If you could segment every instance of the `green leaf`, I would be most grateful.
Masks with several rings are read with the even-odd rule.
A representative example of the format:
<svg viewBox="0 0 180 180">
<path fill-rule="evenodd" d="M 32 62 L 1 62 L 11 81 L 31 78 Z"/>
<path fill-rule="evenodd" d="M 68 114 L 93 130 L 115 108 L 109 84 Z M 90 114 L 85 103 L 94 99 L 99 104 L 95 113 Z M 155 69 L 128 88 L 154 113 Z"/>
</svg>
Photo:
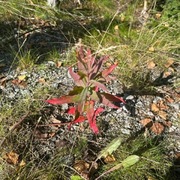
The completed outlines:
<svg viewBox="0 0 180 180">
<path fill-rule="evenodd" d="M 80 176 L 76 175 L 73 175 L 69 178 L 72 180 L 83 180 Z"/>
<path fill-rule="evenodd" d="M 121 163 L 124 168 L 127 168 L 133 165 L 139 161 L 140 159 L 140 157 L 136 155 L 132 155 L 128 156 L 125 160 L 124 159 Z"/>
<path fill-rule="evenodd" d="M 74 95 L 78 95 L 79 94 L 83 91 L 84 87 L 79 86 L 75 86 L 72 91 L 69 92 L 70 97 L 71 96 Z"/>
<path fill-rule="evenodd" d="M 79 96 L 80 96 L 80 100 L 78 106 L 78 110 L 80 114 L 85 111 L 84 110 L 85 103 L 87 99 L 88 88 L 84 88 Z"/>
<path fill-rule="evenodd" d="M 122 138 L 118 137 L 116 138 L 109 143 L 103 150 L 101 150 L 97 158 L 98 159 L 102 158 L 106 158 L 107 156 L 112 154 L 113 152 L 117 150 L 117 148 L 121 145 L 122 141 Z"/>
<path fill-rule="evenodd" d="M 105 175 L 109 174 L 110 173 L 123 167 L 126 168 L 127 168 L 133 165 L 139 161 L 140 157 L 136 155 L 133 155 L 129 156 L 124 160 L 120 163 L 114 166 L 100 175 L 98 178 L 95 179 L 98 180 Z"/>
</svg>

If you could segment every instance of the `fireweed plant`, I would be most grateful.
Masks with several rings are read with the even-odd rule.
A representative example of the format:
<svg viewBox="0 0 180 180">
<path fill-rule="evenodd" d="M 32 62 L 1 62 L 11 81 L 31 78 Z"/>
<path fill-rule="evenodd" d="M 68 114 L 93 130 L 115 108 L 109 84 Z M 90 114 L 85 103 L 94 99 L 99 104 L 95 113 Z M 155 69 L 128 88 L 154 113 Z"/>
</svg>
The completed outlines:
<svg viewBox="0 0 180 180">
<path fill-rule="evenodd" d="M 95 134 L 99 132 L 98 128 L 96 124 L 96 117 L 105 110 L 103 107 L 95 107 L 96 102 L 100 103 L 111 108 L 120 108 L 112 103 L 117 102 L 121 102 L 125 103 L 123 99 L 117 96 L 110 94 L 108 90 L 105 85 L 107 83 L 115 78 L 110 75 L 112 71 L 116 68 L 117 64 L 113 64 L 109 67 L 107 69 L 103 69 L 103 64 L 108 60 L 108 56 L 103 56 L 97 60 L 96 56 L 93 56 L 90 49 L 85 50 L 83 47 L 77 48 L 77 61 L 78 59 L 77 65 L 78 69 L 77 73 L 73 71 L 73 67 L 69 67 L 69 73 L 74 81 L 75 85 L 72 91 L 70 91 L 68 95 L 63 96 L 59 98 L 55 98 L 45 101 L 48 103 L 55 105 L 60 105 L 66 103 L 74 103 L 74 107 L 70 107 L 67 111 L 68 114 L 75 115 L 75 119 L 71 122 L 70 121 L 69 128 L 73 124 L 82 122 L 88 120 L 90 127 Z"/>
</svg>

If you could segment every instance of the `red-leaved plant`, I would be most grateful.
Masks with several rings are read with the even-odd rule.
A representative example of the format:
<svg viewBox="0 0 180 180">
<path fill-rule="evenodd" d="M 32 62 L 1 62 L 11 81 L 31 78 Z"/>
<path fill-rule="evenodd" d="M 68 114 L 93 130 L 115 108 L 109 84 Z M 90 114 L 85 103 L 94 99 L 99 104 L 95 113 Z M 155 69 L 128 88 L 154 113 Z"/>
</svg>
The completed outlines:
<svg viewBox="0 0 180 180">
<path fill-rule="evenodd" d="M 112 108 L 120 108 L 112 102 L 125 102 L 122 98 L 109 94 L 108 90 L 104 84 L 116 78 L 110 76 L 111 72 L 116 68 L 117 64 L 113 64 L 108 68 L 103 70 L 102 68 L 104 63 L 108 60 L 108 56 L 104 56 L 99 59 L 96 59 L 96 56 L 93 56 L 90 49 L 85 50 L 81 47 L 77 49 L 77 55 L 78 63 L 77 61 L 78 70 L 76 74 L 71 66 L 69 69 L 69 73 L 73 79 L 75 83 L 74 89 L 68 93 L 70 94 L 57 98 L 52 99 L 45 101 L 54 105 L 60 105 L 66 103 L 74 103 L 75 106 L 68 109 L 67 113 L 75 115 L 75 119 L 70 123 L 70 125 L 88 120 L 90 127 L 96 135 L 99 131 L 96 124 L 96 116 L 105 110 L 101 107 L 95 108 L 95 102 L 101 103 Z M 98 90 L 101 89 L 101 91 Z"/>
</svg>

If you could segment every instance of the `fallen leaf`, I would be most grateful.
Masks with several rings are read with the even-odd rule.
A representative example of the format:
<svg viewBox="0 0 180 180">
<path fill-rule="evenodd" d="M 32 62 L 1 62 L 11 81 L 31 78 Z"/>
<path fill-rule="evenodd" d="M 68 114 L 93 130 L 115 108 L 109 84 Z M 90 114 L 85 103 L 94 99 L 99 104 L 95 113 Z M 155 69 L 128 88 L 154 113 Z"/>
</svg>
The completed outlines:
<svg viewBox="0 0 180 180">
<path fill-rule="evenodd" d="M 40 83 L 45 84 L 46 82 L 47 81 L 43 78 L 39 78 L 38 81 Z"/>
<path fill-rule="evenodd" d="M 17 79 L 13 79 L 11 82 L 15 85 L 19 85 L 20 83 L 21 82 Z"/>
<path fill-rule="evenodd" d="M 163 78 L 166 78 L 172 74 L 171 72 L 167 71 L 166 70 L 163 74 Z"/>
<path fill-rule="evenodd" d="M 150 118 L 146 118 L 142 120 L 140 120 L 140 122 L 144 127 L 148 127 L 152 126 L 152 122 L 153 123 L 151 119 Z"/>
<path fill-rule="evenodd" d="M 170 68 L 169 66 L 168 71 L 172 73 L 171 74 L 175 72 L 175 69 L 171 67 Z"/>
<path fill-rule="evenodd" d="M 174 60 L 172 59 L 168 59 L 164 66 L 167 68 L 169 68 L 174 62 Z"/>
<path fill-rule="evenodd" d="M 120 145 L 122 141 L 123 140 L 119 137 L 116 138 L 109 143 L 105 148 L 101 150 L 97 158 L 97 159 L 106 158 L 107 156 L 113 154 L 111 153 L 117 150 L 117 149 Z"/>
<path fill-rule="evenodd" d="M 161 123 L 157 122 L 153 123 L 153 124 L 151 128 L 150 128 L 152 132 L 153 132 L 158 135 L 162 133 L 164 131 L 164 127 Z"/>
<path fill-rule="evenodd" d="M 73 166 L 75 170 L 76 169 L 79 173 L 82 173 L 84 171 L 88 171 L 89 167 L 90 169 L 90 164 L 83 160 L 78 160 L 78 162 L 77 160 Z"/>
<path fill-rule="evenodd" d="M 19 85 L 20 88 L 24 88 L 27 87 L 27 83 L 25 81 L 21 81 Z"/>
<path fill-rule="evenodd" d="M 119 28 L 117 24 L 114 28 L 115 31 L 119 30 Z"/>
<path fill-rule="evenodd" d="M 55 136 L 57 134 L 53 132 L 48 134 L 48 138 L 51 138 Z"/>
<path fill-rule="evenodd" d="M 153 61 L 149 61 L 151 62 L 148 62 L 147 67 L 149 69 L 153 69 L 156 65 Z"/>
<path fill-rule="evenodd" d="M 51 122 L 55 124 L 61 124 L 62 122 L 54 117 L 53 115 L 50 119 Z"/>
<path fill-rule="evenodd" d="M 159 109 L 162 110 L 167 110 L 168 108 L 168 106 L 164 104 L 166 103 L 163 101 L 159 101 L 158 104 Z"/>
<path fill-rule="evenodd" d="M 19 82 L 20 81 L 24 81 L 26 79 L 26 75 L 21 75 L 19 76 L 18 77 Z"/>
<path fill-rule="evenodd" d="M 140 159 L 140 157 L 136 155 L 131 155 L 129 156 L 121 162 L 122 166 L 125 168 L 127 168 L 133 165 L 139 161 Z"/>
<path fill-rule="evenodd" d="M 98 177 L 95 179 L 98 180 L 105 175 L 106 175 L 112 172 L 121 168 L 127 168 L 137 163 L 140 159 L 140 157 L 136 155 L 131 155 L 129 156 L 120 163 L 116 165 L 108 170 L 107 170 Z"/>
<path fill-rule="evenodd" d="M 158 104 L 152 103 L 151 106 L 151 111 L 156 113 L 157 111 L 158 113 L 159 109 L 157 105 Z"/>
<path fill-rule="evenodd" d="M 159 111 L 158 114 L 163 120 L 166 120 L 167 118 L 167 113 L 164 111 Z"/>
<path fill-rule="evenodd" d="M 62 66 L 62 62 L 61 61 L 57 61 L 56 63 L 56 67 L 58 67 L 58 68 Z"/>
<path fill-rule="evenodd" d="M 13 84 L 20 87 L 21 88 L 25 88 L 27 85 L 28 84 L 24 81 L 20 81 L 19 79 L 15 79 L 11 81 L 12 83 Z"/>
<path fill-rule="evenodd" d="M 18 165 L 21 167 L 25 166 L 26 164 L 24 160 L 21 160 L 20 164 Z"/>
<path fill-rule="evenodd" d="M 112 155 L 108 155 L 105 159 L 104 157 L 104 162 L 107 163 L 111 163 L 116 161 L 115 157 Z"/>
<path fill-rule="evenodd" d="M 151 46 L 151 48 L 150 46 L 148 50 L 151 52 L 154 52 L 155 50 L 153 46 Z"/>
<path fill-rule="evenodd" d="M 155 15 L 156 19 L 159 19 L 161 17 L 161 13 L 156 13 Z"/>
<path fill-rule="evenodd" d="M 164 121 L 163 124 L 168 127 L 171 127 L 172 126 L 172 122 L 170 121 Z"/>
<path fill-rule="evenodd" d="M 175 157 L 180 163 L 180 152 L 175 152 Z"/>
<path fill-rule="evenodd" d="M 19 155 L 16 153 L 12 151 L 8 153 L 6 153 L 5 160 L 10 164 L 16 165 L 18 162 Z"/>
<path fill-rule="evenodd" d="M 164 98 L 168 101 L 166 102 L 173 103 L 174 101 L 174 99 L 170 98 L 172 97 L 167 96 Z"/>
<path fill-rule="evenodd" d="M 164 22 L 164 27 L 169 27 L 171 25 L 166 22 Z"/>
</svg>

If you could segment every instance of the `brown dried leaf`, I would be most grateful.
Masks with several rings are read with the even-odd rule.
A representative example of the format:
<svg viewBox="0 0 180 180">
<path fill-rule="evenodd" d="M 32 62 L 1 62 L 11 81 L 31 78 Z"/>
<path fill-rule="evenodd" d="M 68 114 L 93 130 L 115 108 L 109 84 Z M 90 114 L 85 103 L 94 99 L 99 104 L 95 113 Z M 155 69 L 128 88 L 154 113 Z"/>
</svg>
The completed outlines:
<svg viewBox="0 0 180 180">
<path fill-rule="evenodd" d="M 87 171 L 88 171 L 89 167 L 90 169 L 90 164 L 86 162 L 83 160 L 78 160 L 78 162 L 77 160 L 73 166 L 74 168 L 75 169 L 80 173 Z"/>
<path fill-rule="evenodd" d="M 167 113 L 164 111 L 159 111 L 158 114 L 163 120 L 166 120 L 167 118 Z"/>
<path fill-rule="evenodd" d="M 21 81 L 23 82 L 20 82 L 19 86 L 20 88 L 24 88 L 27 87 L 27 83 L 25 81 Z"/>
<path fill-rule="evenodd" d="M 24 160 L 22 160 L 19 165 L 21 167 L 25 166 L 26 164 Z"/>
<path fill-rule="evenodd" d="M 172 59 L 168 59 L 165 65 L 163 65 L 167 68 L 169 68 L 174 62 L 174 60 Z"/>
<path fill-rule="evenodd" d="M 19 85 L 21 81 L 17 79 L 13 79 L 11 82 L 15 85 Z"/>
<path fill-rule="evenodd" d="M 150 46 L 148 50 L 151 52 L 154 52 L 155 50 L 153 46 L 151 46 L 151 48 Z"/>
<path fill-rule="evenodd" d="M 50 117 L 52 118 L 50 119 L 53 124 L 61 124 L 62 122 L 54 117 Z"/>
<path fill-rule="evenodd" d="M 172 97 L 166 96 L 165 98 L 167 102 L 172 103 L 174 102 L 174 99 L 170 98 Z"/>
<path fill-rule="evenodd" d="M 38 81 L 40 83 L 45 84 L 46 82 L 47 81 L 43 78 L 39 78 Z"/>
<path fill-rule="evenodd" d="M 57 61 L 56 64 L 56 65 L 58 68 L 62 66 L 62 62 L 61 61 Z"/>
<path fill-rule="evenodd" d="M 166 70 L 163 74 L 163 78 L 166 78 L 172 74 L 171 72 L 167 71 Z"/>
<path fill-rule="evenodd" d="M 119 30 L 119 26 L 117 24 L 114 28 L 115 31 Z"/>
<path fill-rule="evenodd" d="M 8 153 L 7 152 L 5 158 L 7 162 L 11 164 L 16 165 L 18 162 L 19 155 L 16 153 L 12 151 Z"/>
<path fill-rule="evenodd" d="M 162 101 L 159 101 L 158 104 L 159 109 L 162 110 L 167 110 L 168 108 L 168 106 L 164 104 L 166 102 Z"/>
<path fill-rule="evenodd" d="M 158 104 L 152 103 L 151 106 L 151 111 L 156 113 L 157 111 L 158 113 L 159 109 L 157 105 Z"/>
<path fill-rule="evenodd" d="M 48 138 L 51 138 L 55 136 L 57 134 L 53 132 L 52 132 L 48 134 Z"/>
<path fill-rule="evenodd" d="M 148 62 L 147 67 L 149 69 L 153 69 L 156 65 L 153 61 L 149 61 L 151 62 Z"/>
<path fill-rule="evenodd" d="M 164 127 L 161 123 L 157 122 L 153 123 L 153 124 L 151 128 L 150 128 L 152 132 L 153 132 L 158 135 L 162 133 L 164 131 Z"/>
<path fill-rule="evenodd" d="M 111 154 L 111 155 L 106 156 L 106 158 L 104 158 L 104 162 L 107 163 L 111 163 L 116 161 L 115 157 Z"/>
<path fill-rule="evenodd" d="M 20 81 L 19 79 L 15 79 L 11 81 L 14 85 L 19 86 L 21 88 L 25 88 L 27 85 L 28 84 L 24 81 Z"/>
<path fill-rule="evenodd" d="M 161 13 L 156 13 L 155 15 L 156 19 L 159 19 L 161 17 Z"/>
<path fill-rule="evenodd" d="M 151 119 L 150 118 L 146 118 L 140 121 L 140 122 L 144 127 L 148 127 L 152 126 L 152 122 L 153 123 Z"/>
<path fill-rule="evenodd" d="M 172 122 L 170 121 L 164 121 L 163 124 L 168 127 L 171 127 L 172 126 Z"/>
</svg>

